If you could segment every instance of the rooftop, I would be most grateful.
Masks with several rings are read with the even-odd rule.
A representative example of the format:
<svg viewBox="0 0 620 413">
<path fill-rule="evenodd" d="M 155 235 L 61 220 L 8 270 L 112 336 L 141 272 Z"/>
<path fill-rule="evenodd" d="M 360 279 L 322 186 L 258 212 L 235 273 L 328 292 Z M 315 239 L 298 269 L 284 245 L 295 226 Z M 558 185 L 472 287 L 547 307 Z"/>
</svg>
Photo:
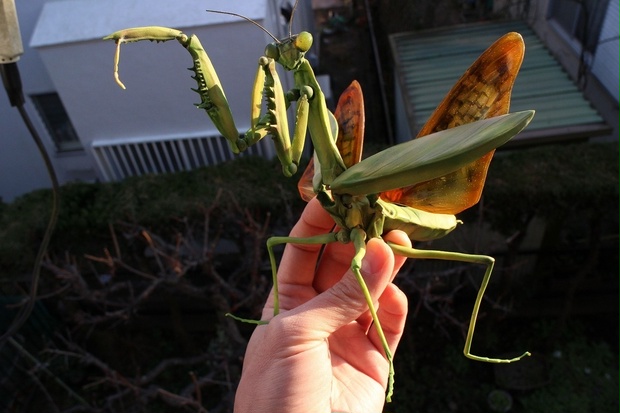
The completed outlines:
<svg viewBox="0 0 620 413">
<path fill-rule="evenodd" d="M 512 97 L 511 112 L 530 109 L 536 109 L 536 115 L 527 129 L 518 136 L 513 143 L 540 143 L 587 138 L 609 133 L 610 129 L 601 116 L 584 97 L 582 93 L 532 30 L 523 21 L 509 21 L 505 22 L 478 23 L 414 32 L 401 33 L 390 36 L 398 79 L 402 90 L 411 131 L 415 135 L 443 97 L 469 66 L 488 46 L 507 32 L 519 32 L 525 40 L 526 52 L 523 64 L 514 86 Z"/>
</svg>

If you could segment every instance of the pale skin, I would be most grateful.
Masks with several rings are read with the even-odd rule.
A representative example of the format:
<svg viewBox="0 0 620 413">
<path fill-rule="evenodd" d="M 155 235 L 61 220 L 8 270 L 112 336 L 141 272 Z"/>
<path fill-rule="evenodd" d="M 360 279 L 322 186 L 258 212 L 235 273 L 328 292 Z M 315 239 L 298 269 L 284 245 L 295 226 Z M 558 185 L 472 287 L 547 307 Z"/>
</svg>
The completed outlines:
<svg viewBox="0 0 620 413">
<path fill-rule="evenodd" d="M 324 251 L 317 266 L 321 245 L 287 244 L 278 272 L 280 314 L 273 318 L 273 295 L 269 297 L 263 311 L 263 320 L 270 320 L 268 324 L 256 327 L 247 347 L 242 374 L 235 400 L 235 413 L 264 412 L 295 412 L 316 413 L 343 412 L 359 413 L 381 412 L 384 405 L 389 366 L 359 285 L 349 268 L 353 254 L 353 246 L 333 242 Z M 407 297 L 392 281 L 407 258 L 394 255 L 386 243 L 380 239 L 370 239 L 362 267 L 362 273 L 372 297 L 392 355 L 402 335 L 407 313 Z M 333 228 L 333 220 L 314 198 L 308 205 L 290 235 L 294 237 L 307 237 L 328 232 Z M 399 231 L 392 231 L 383 239 L 404 246 L 412 245 L 407 236 Z"/>
</svg>

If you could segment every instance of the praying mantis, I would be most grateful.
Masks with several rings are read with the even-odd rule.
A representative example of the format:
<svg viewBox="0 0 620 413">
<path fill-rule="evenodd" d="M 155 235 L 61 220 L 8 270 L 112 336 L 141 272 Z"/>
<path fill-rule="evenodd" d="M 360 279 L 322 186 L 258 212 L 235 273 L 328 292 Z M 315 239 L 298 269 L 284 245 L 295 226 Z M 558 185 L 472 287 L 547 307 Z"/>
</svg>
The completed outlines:
<svg viewBox="0 0 620 413">
<path fill-rule="evenodd" d="M 239 153 L 268 135 L 272 138 L 284 175 L 291 176 L 297 172 L 308 131 L 314 147 L 314 158 L 299 182 L 300 195 L 307 200 L 315 196 L 334 220 L 336 229 L 330 233 L 307 238 L 273 236 L 266 242 L 273 276 L 274 316 L 279 313 L 277 266 L 274 248 L 282 244 L 328 244 L 333 242 L 352 243 L 356 250 L 350 266 L 363 292 L 389 364 L 386 400 L 391 401 L 394 382 L 393 359 L 366 284 L 360 272 L 366 241 L 395 229 L 404 230 L 413 241 L 425 241 L 443 237 L 455 229 L 459 222 L 454 215 L 479 202 L 489 165 L 495 149 L 508 141 L 525 128 L 535 114 L 532 110 L 508 114 L 511 91 L 524 55 L 524 43 L 519 33 L 509 33 L 499 39 L 477 59 L 450 91 L 415 139 L 389 148 L 361 161 L 363 140 L 363 101 L 360 86 L 355 81 L 341 98 L 335 116 L 328 110 L 325 97 L 305 56 L 312 44 L 312 34 L 304 32 L 280 40 L 271 35 L 274 40 L 259 59 L 251 101 L 251 128 L 240 137 L 216 72 L 198 38 L 170 28 L 152 26 L 120 30 L 104 38 L 117 43 L 114 65 L 116 83 L 125 88 L 118 76 L 120 44 L 145 40 L 160 42 L 176 40 L 190 53 L 194 63 L 193 70 L 201 102 L 197 106 L 205 110 L 218 130 L 229 141 L 232 152 Z M 395 253 L 410 258 L 461 261 L 485 266 L 485 273 L 473 307 L 463 353 L 470 359 L 494 363 L 511 363 L 527 356 L 529 352 L 510 359 L 488 358 L 470 354 L 478 311 L 495 264 L 491 256 L 442 251 L 422 250 L 388 244 Z M 292 72 L 295 84 L 292 90 L 284 93 L 276 69 L 276 63 Z M 296 121 L 292 139 L 288 130 L 287 110 L 292 102 L 296 102 Z M 266 101 L 266 111 L 262 114 L 262 97 Z"/>
</svg>

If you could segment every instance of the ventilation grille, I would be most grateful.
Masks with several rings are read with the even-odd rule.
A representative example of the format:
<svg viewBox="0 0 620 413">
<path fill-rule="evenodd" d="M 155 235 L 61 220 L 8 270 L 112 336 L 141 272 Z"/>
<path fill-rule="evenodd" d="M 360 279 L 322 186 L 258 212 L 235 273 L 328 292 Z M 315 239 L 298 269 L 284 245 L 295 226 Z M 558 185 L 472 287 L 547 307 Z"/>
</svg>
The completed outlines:
<svg viewBox="0 0 620 413">
<path fill-rule="evenodd" d="M 149 174 L 158 174 L 185 171 L 217 164 L 234 158 L 238 156 L 257 155 L 270 159 L 274 157 L 270 139 L 264 139 L 251 147 L 240 155 L 233 154 L 226 139 L 221 136 L 209 136 L 186 138 L 149 140 L 142 139 L 94 141 L 92 147 L 94 156 L 102 177 L 106 181 L 118 181 L 128 177 Z"/>
</svg>

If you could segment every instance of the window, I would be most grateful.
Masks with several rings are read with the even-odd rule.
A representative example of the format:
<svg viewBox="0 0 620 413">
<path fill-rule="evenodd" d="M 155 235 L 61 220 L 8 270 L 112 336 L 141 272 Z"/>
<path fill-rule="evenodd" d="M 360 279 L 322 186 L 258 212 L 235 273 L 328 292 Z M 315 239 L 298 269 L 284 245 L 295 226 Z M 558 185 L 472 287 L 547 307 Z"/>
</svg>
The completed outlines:
<svg viewBox="0 0 620 413">
<path fill-rule="evenodd" d="M 548 18 L 556 21 L 572 39 L 577 41 L 582 47 L 593 55 L 595 54 L 603 21 L 609 0 L 551 0 L 548 11 Z"/>
<path fill-rule="evenodd" d="M 74 129 L 63 105 L 57 93 L 46 93 L 30 96 L 50 135 L 59 151 L 69 151 L 82 149 L 81 143 Z"/>
</svg>

